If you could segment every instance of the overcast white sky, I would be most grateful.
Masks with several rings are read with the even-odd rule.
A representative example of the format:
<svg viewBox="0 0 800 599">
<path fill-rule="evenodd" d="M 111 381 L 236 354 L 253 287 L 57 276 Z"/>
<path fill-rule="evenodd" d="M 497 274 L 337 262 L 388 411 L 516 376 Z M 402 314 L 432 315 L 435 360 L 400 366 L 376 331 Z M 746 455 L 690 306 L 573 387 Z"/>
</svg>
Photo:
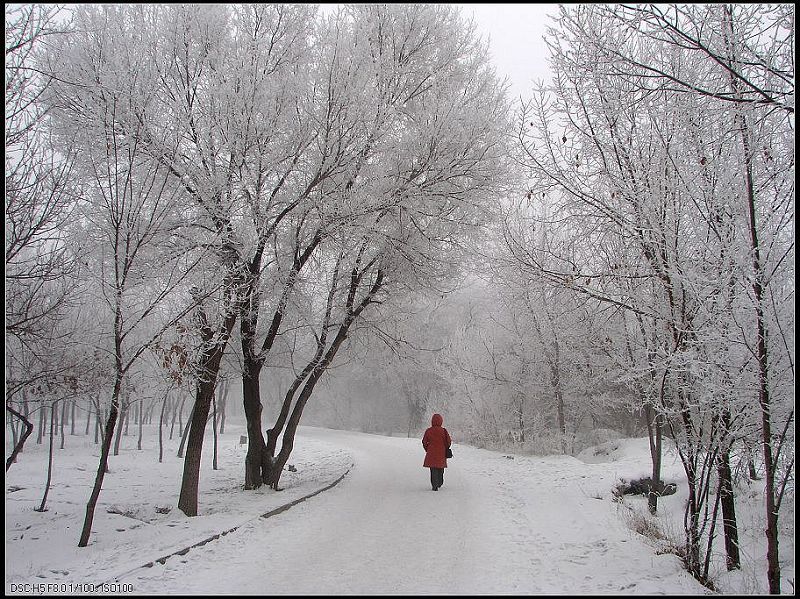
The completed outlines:
<svg viewBox="0 0 800 599">
<path fill-rule="evenodd" d="M 546 27 L 553 24 L 549 15 L 558 15 L 558 4 L 548 4 L 520 3 L 522 4 L 458 4 L 465 17 L 474 16 L 479 33 L 490 38 L 490 47 L 498 73 L 501 77 L 508 76 L 511 84 L 509 97 L 529 96 L 532 80 L 547 79 L 551 76 L 546 62 L 547 48 L 542 40 Z"/>
</svg>

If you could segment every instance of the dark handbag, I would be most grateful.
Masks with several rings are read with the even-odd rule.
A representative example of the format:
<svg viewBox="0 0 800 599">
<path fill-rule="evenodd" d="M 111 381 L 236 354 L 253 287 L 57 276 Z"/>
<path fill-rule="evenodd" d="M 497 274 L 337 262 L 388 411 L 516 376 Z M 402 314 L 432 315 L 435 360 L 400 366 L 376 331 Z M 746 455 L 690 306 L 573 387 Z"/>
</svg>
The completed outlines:
<svg viewBox="0 0 800 599">
<path fill-rule="evenodd" d="M 453 456 L 451 449 L 448 446 L 446 449 L 446 458 L 452 458 Z"/>
</svg>

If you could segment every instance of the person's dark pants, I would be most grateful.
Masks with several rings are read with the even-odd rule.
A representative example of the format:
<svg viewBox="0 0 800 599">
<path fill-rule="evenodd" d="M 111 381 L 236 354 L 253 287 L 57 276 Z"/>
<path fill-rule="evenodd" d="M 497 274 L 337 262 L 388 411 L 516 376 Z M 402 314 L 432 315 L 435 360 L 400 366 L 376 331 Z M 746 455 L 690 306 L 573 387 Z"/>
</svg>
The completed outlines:
<svg viewBox="0 0 800 599">
<path fill-rule="evenodd" d="M 443 485 L 443 480 L 444 468 L 430 468 L 431 474 L 431 483 L 433 490 L 436 490 Z"/>
</svg>

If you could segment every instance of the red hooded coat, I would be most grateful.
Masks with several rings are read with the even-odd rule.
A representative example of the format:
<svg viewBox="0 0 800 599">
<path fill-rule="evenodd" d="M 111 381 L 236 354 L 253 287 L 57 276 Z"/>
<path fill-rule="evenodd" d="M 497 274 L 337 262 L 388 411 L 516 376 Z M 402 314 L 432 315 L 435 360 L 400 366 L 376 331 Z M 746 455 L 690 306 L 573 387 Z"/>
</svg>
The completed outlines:
<svg viewBox="0 0 800 599">
<path fill-rule="evenodd" d="M 426 454 L 423 466 L 430 468 L 447 468 L 447 463 L 445 449 L 451 446 L 451 438 L 448 432 L 442 425 L 443 419 L 440 414 L 433 414 L 431 424 L 433 425 L 425 431 L 422 441 Z"/>
</svg>

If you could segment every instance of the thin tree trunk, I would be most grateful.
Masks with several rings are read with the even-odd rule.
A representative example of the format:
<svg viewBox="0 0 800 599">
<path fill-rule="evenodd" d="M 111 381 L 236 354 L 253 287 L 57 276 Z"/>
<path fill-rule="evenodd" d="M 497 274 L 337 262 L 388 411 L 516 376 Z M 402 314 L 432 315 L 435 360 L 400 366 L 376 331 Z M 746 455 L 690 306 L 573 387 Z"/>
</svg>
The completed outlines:
<svg viewBox="0 0 800 599">
<path fill-rule="evenodd" d="M 94 437 L 94 441 L 95 445 L 99 444 L 99 436 L 101 428 L 101 419 L 103 416 L 100 412 L 104 413 L 105 410 L 100 410 L 99 407 L 95 414 L 96 415 L 95 422 Z"/>
<path fill-rule="evenodd" d="M 220 427 L 219 434 L 224 436 L 224 432 L 226 416 L 227 401 L 229 392 L 230 384 L 226 379 L 223 386 L 221 395 L 219 395 L 221 402 L 219 410 L 220 412 Z"/>
<path fill-rule="evenodd" d="M 138 424 L 138 432 L 137 449 L 142 451 L 142 445 L 143 423 L 144 418 L 143 409 L 143 401 L 145 400 L 140 400 L 139 404 L 139 408 L 138 413 L 139 411 Z"/>
<path fill-rule="evenodd" d="M 6 408 L 12 415 L 19 419 L 25 429 L 22 433 L 19 439 L 15 444 L 10 456 L 6 459 L 6 472 L 10 469 L 11 464 L 15 463 L 19 453 L 21 453 L 25 442 L 32 432 L 34 425 L 30 422 L 26 416 L 19 412 L 18 412 L 7 403 Z"/>
<path fill-rule="evenodd" d="M 129 395 L 125 402 L 123 413 L 123 419 L 125 431 L 124 430 L 124 435 L 127 436 L 129 435 L 129 431 L 130 415 L 131 410 L 130 405 L 130 399 Z"/>
<path fill-rule="evenodd" d="M 179 449 L 176 457 L 183 458 L 184 454 L 185 445 L 187 441 L 192 420 L 195 412 L 195 408 L 193 407 L 190 413 L 189 418 L 186 423 L 185 427 L 182 432 L 181 441 L 179 445 Z"/>
<path fill-rule="evenodd" d="M 269 483 L 275 491 L 279 490 L 279 481 L 284 467 L 293 449 L 295 434 L 305 406 L 320 378 L 332 361 L 345 339 L 350 326 L 360 312 L 368 302 L 369 295 L 362 303 L 361 307 L 356 314 L 346 319 L 340 327 L 330 347 L 322 358 L 318 360 L 320 347 L 314 360 L 309 364 L 314 366 L 310 372 L 296 403 L 291 415 L 287 421 L 280 453 L 272 462 L 270 472 Z M 379 288 L 382 278 L 381 276 L 373 287 L 374 291 Z"/>
<path fill-rule="evenodd" d="M 217 427 L 217 415 L 216 396 L 216 392 L 212 398 L 213 414 L 213 452 L 212 469 L 217 471 L 218 467 L 218 450 Z"/>
<path fill-rule="evenodd" d="M 20 426 L 18 426 L 15 418 L 13 413 L 9 411 L 7 406 L 7 420 L 11 428 L 12 434 L 12 447 L 16 447 L 18 439 Z"/>
<path fill-rule="evenodd" d="M 721 488 L 722 480 L 718 478 L 718 491 L 716 495 L 713 510 L 707 544 L 706 549 L 706 554 L 702 573 L 703 579 L 708 580 L 709 576 L 709 572 L 712 553 L 713 542 L 715 537 L 716 521 L 717 523 L 721 494 Z"/>
<path fill-rule="evenodd" d="M 56 402 L 54 401 L 51 407 L 50 429 L 49 440 L 48 468 L 45 488 L 41 504 L 38 508 L 34 508 L 35 511 L 40 512 L 46 511 L 46 503 L 52 478 L 53 454 L 55 419 L 56 410 L 57 410 Z"/>
<path fill-rule="evenodd" d="M 122 432 L 124 426 L 127 419 L 128 414 L 129 410 L 129 406 L 123 398 L 119 419 L 119 427 L 117 427 L 117 431 L 115 440 L 114 445 L 113 455 L 116 456 L 119 454 L 119 450 Z"/>
<path fill-rule="evenodd" d="M 184 431 L 184 426 L 182 417 L 183 409 L 186 399 L 186 397 L 182 395 L 180 403 L 177 407 L 178 425 L 178 431 Z M 171 429 L 170 435 L 170 439 L 172 439 L 173 433 Z M 175 421 L 173 418 L 172 426 L 174 429 Z M 191 420 L 192 414 L 191 410 L 189 417 Z"/>
<path fill-rule="evenodd" d="M 67 401 L 63 399 L 62 404 L 62 410 L 60 422 L 60 439 L 61 437 L 60 445 L 60 449 L 64 450 L 65 444 L 65 438 L 64 427 L 66 418 L 67 410 Z"/>
<path fill-rule="evenodd" d="M 105 427 L 101 449 L 101 455 L 93 489 L 87 504 L 85 518 L 78 546 L 83 547 L 87 546 L 90 538 L 95 509 L 102 487 L 104 477 L 108 467 L 108 458 L 110 453 L 119 412 L 119 398 L 122 382 L 122 377 L 118 370 L 115 382 L 109 414 Z"/>
<path fill-rule="evenodd" d="M 647 424 L 652 467 L 652 477 L 653 487 L 657 487 L 661 481 L 662 440 L 663 436 L 663 416 L 654 410 L 649 402 L 645 404 L 645 415 L 647 420 Z M 648 494 L 648 508 L 651 514 L 657 514 L 658 499 L 658 495 L 651 486 L 651 490 Z"/>
<path fill-rule="evenodd" d="M 755 190 L 752 172 L 752 157 L 748 139 L 749 131 L 744 116 L 740 115 L 740 127 L 745 157 L 745 175 L 747 202 L 750 224 L 750 231 L 753 266 L 752 285 L 756 318 L 756 353 L 758 368 L 758 400 L 761 411 L 762 447 L 765 469 L 765 492 L 767 552 L 768 571 L 767 575 L 770 594 L 781 594 L 780 568 L 778 545 L 778 516 L 775 497 L 775 459 L 773 455 L 772 436 L 771 401 L 769 387 L 769 365 L 763 294 L 763 269 L 761 265 L 760 248 L 756 219 Z"/>
<path fill-rule="evenodd" d="M 762 448 L 765 468 L 765 492 L 767 555 L 768 570 L 767 575 L 770 594 L 781 594 L 781 589 L 778 536 L 778 513 L 776 504 L 775 471 L 775 458 L 773 454 L 772 437 L 771 401 L 769 387 L 769 364 L 764 307 L 764 269 L 761 256 L 761 249 L 758 230 L 755 185 L 753 173 L 753 154 L 750 145 L 750 128 L 744 113 L 738 110 L 733 119 L 738 128 L 741 138 L 744 159 L 743 170 L 746 205 L 748 213 L 752 267 L 751 277 L 756 321 L 756 354 L 758 369 L 758 400 L 761 411 Z M 724 6 L 726 30 L 725 37 L 731 62 L 739 58 L 734 44 L 733 15 L 731 6 Z M 742 97 L 740 82 L 731 75 L 731 89 L 736 97 Z"/>
<path fill-rule="evenodd" d="M 37 433 L 37 444 L 42 444 L 43 438 L 43 434 L 45 422 L 45 410 L 43 406 L 39 409 L 39 425 Z"/>
<path fill-rule="evenodd" d="M 170 430 L 169 439 L 172 440 L 175 426 L 178 416 L 178 412 L 179 404 L 182 404 L 183 398 L 181 397 L 180 401 L 176 400 L 174 402 L 170 399 L 171 417 L 172 415 Z M 178 388 L 178 394 L 180 391 Z"/>
<path fill-rule="evenodd" d="M 277 491 L 283 468 L 293 448 L 294 438 L 304 407 L 320 378 L 331 363 L 345 339 L 350 327 L 369 304 L 383 285 L 384 273 L 378 269 L 375 280 L 362 300 L 355 306 L 351 303 L 356 293 L 359 279 L 354 268 L 348 298 L 348 312 L 329 348 L 322 355 L 327 339 L 327 327 L 330 321 L 335 284 L 329 292 L 323 330 L 317 342 L 317 352 L 301 374 L 295 380 L 285 398 L 278 424 L 269 433 L 268 438 L 272 441 L 282 429 L 286 411 L 301 381 L 308 376 L 294 409 L 287 423 L 279 456 L 271 462 L 269 477 L 269 484 Z"/>
<path fill-rule="evenodd" d="M 168 389 L 163 399 L 162 403 L 162 407 L 160 412 L 159 425 L 159 463 L 163 463 L 163 424 L 169 393 Z"/>
<path fill-rule="evenodd" d="M 536 332 L 542 344 L 545 349 L 544 354 L 549 370 L 551 387 L 555 398 L 557 417 L 557 424 L 561 440 L 561 449 L 563 454 L 568 454 L 565 409 L 563 395 L 563 391 L 560 378 L 560 347 L 555 334 L 549 343 L 552 353 L 546 349 L 548 344 L 544 337 L 538 318 L 534 315 L 533 321 Z M 552 323 L 549 313 L 547 313 L 548 320 Z"/>
</svg>

